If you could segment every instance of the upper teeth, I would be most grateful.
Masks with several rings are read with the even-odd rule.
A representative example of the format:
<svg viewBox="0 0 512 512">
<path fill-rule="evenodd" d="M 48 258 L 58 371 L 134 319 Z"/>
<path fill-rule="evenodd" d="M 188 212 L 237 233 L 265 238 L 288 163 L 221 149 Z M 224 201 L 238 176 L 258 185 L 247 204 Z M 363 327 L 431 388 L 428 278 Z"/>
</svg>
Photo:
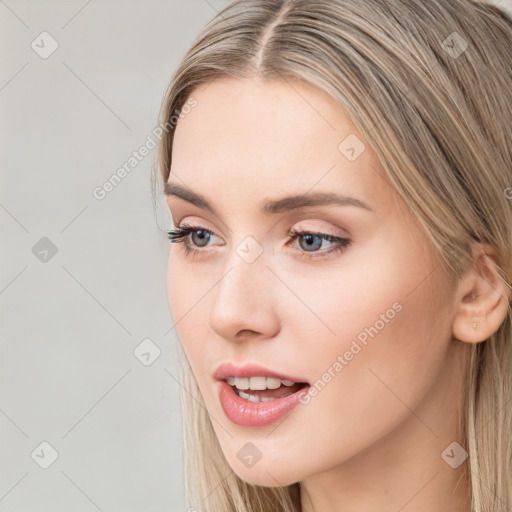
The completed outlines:
<svg viewBox="0 0 512 512">
<path fill-rule="evenodd" d="M 280 387 L 282 384 L 286 386 L 291 386 L 296 383 L 288 380 L 283 380 L 275 378 L 265 377 L 256 376 L 256 377 L 245 378 L 233 377 L 228 377 L 226 380 L 228 384 L 236 387 L 237 389 L 244 390 L 248 389 L 255 390 L 276 389 Z"/>
</svg>

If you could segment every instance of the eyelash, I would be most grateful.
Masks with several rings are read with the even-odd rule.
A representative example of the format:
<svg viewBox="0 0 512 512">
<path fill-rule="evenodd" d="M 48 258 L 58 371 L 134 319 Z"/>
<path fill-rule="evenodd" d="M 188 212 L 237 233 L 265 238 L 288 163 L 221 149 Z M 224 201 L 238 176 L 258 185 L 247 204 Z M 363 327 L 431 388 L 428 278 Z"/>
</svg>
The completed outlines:
<svg viewBox="0 0 512 512">
<path fill-rule="evenodd" d="M 323 240 L 330 242 L 337 242 L 337 245 L 326 251 L 316 251 L 312 252 L 302 251 L 301 258 L 307 260 L 311 260 L 333 255 L 337 253 L 345 251 L 349 247 L 351 243 L 349 239 L 327 234 L 326 233 L 307 231 L 298 231 L 293 228 L 288 236 L 292 242 L 300 236 L 311 235 L 317 236 Z M 190 243 L 189 235 L 198 231 L 203 231 L 212 235 L 215 234 L 211 231 L 203 228 L 190 226 L 186 224 L 181 224 L 176 230 L 172 230 L 167 233 L 171 243 L 184 243 L 185 254 L 194 257 L 205 251 L 204 249 L 195 249 Z"/>
</svg>

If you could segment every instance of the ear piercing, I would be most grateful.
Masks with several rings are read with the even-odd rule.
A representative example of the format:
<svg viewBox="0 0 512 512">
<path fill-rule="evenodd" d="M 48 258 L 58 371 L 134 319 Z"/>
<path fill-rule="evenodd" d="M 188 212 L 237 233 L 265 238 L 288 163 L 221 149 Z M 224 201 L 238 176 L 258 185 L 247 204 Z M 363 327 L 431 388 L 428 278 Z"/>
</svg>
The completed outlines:
<svg viewBox="0 0 512 512">
<path fill-rule="evenodd" d="M 475 321 L 473 324 L 473 329 L 477 329 L 478 325 L 477 321 L 476 323 Z"/>
</svg>

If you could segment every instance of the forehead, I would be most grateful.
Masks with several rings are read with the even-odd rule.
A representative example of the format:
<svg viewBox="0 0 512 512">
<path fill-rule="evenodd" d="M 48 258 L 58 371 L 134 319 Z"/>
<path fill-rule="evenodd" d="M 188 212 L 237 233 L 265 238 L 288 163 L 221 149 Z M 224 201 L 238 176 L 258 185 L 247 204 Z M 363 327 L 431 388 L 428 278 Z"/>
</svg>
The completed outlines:
<svg viewBox="0 0 512 512">
<path fill-rule="evenodd" d="M 268 197 L 272 192 L 305 193 L 311 190 L 331 190 L 358 195 L 363 200 L 370 203 L 383 200 L 384 173 L 374 153 L 351 120 L 332 98 L 315 88 L 289 79 L 285 81 L 239 80 L 224 78 L 201 86 L 191 93 L 198 105 L 179 121 L 174 138 L 170 181 L 174 175 L 191 188 L 205 194 L 213 187 L 217 196 L 225 196 L 226 200 L 234 198 L 227 197 L 235 190 L 239 200 L 245 203 L 255 198 Z"/>
</svg>

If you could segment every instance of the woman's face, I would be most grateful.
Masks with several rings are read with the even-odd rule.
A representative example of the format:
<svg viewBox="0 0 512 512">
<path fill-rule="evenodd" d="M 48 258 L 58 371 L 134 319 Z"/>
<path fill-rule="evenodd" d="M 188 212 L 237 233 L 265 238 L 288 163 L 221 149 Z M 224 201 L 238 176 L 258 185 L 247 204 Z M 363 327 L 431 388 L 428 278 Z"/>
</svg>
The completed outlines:
<svg viewBox="0 0 512 512">
<path fill-rule="evenodd" d="M 401 199 L 388 184 L 375 153 L 341 108 L 322 92 L 294 81 L 239 81 L 223 78 L 193 92 L 197 105 L 180 119 L 175 135 L 167 198 L 175 228 L 185 225 L 198 231 L 188 234 L 189 252 L 184 243 L 171 244 L 168 272 L 168 295 L 176 329 L 193 371 L 225 457 L 238 476 L 252 483 L 271 486 L 289 484 L 344 465 L 378 449 L 386 457 L 407 439 L 408 451 L 443 450 L 452 440 L 444 428 L 456 408 L 451 397 L 459 349 L 451 337 L 456 295 L 453 281 L 441 268 L 427 239 Z M 308 384 L 289 386 L 273 378 L 247 380 L 243 377 L 269 377 L 273 375 Z M 202 196 L 203 202 L 184 197 L 172 184 Z M 268 389 L 235 391 L 236 386 Z M 221 364 L 233 364 L 223 372 L 217 373 Z M 238 375 L 239 379 L 226 382 L 224 378 Z M 303 234 L 293 239 L 294 230 Z"/>
</svg>

